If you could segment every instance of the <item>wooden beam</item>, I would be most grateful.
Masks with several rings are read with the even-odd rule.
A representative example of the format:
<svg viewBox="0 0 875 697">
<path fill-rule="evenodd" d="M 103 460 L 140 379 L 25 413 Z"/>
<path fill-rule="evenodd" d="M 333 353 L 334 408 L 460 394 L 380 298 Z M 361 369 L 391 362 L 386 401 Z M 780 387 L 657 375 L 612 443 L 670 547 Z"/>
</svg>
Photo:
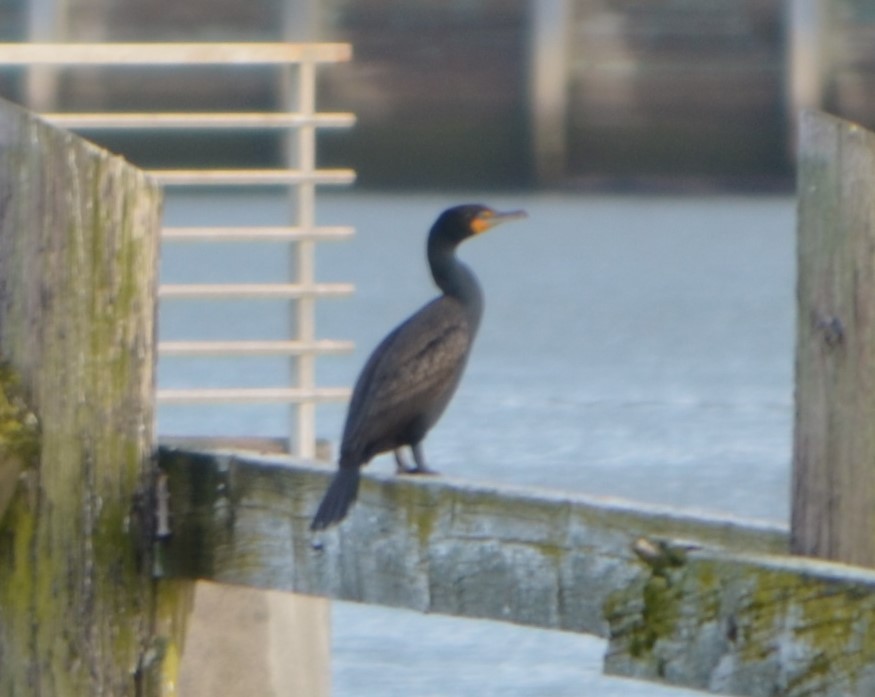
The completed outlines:
<svg viewBox="0 0 875 697">
<path fill-rule="evenodd" d="M 710 550 L 657 549 L 657 554 L 642 554 L 648 568 L 634 582 L 612 594 L 605 605 L 611 629 L 605 664 L 606 672 L 731 695 L 799 697 L 871 697 L 875 692 L 875 571 L 803 558 L 720 553 Z"/>
<path fill-rule="evenodd" d="M 163 572 L 171 577 L 198 578 L 462 616 L 491 618 L 544 627 L 606 635 L 602 604 L 610 592 L 638 577 L 642 567 L 631 546 L 639 536 L 695 539 L 698 544 L 766 552 L 786 549 L 786 533 L 776 526 L 743 524 L 734 519 L 704 519 L 658 507 L 637 507 L 621 501 L 507 487 L 477 485 L 444 478 L 409 478 L 366 473 L 355 509 L 341 526 L 317 537 L 309 532 L 308 525 L 332 474 L 331 468 L 290 462 L 281 458 L 202 453 L 162 449 L 158 458 L 168 481 L 172 533 L 163 546 Z"/>
<path fill-rule="evenodd" d="M 482 618 L 609 636 L 608 671 L 739 695 L 871 697 L 875 684 L 875 572 L 833 563 L 786 555 L 787 532 L 781 527 L 685 513 L 657 507 L 558 492 L 476 484 L 439 478 L 409 478 L 367 473 L 363 478 L 360 497 L 348 519 L 336 529 L 314 537 L 307 528 L 333 470 L 277 458 L 162 450 L 158 458 L 168 481 L 172 531 L 162 546 L 163 573 L 169 577 L 199 578 L 467 617 Z"/>
<path fill-rule="evenodd" d="M 875 251 L 875 135 L 856 125 L 822 113 L 806 111 L 801 120 L 799 171 L 796 399 L 792 516 L 792 546 L 793 552 L 875 567 Z"/>
</svg>

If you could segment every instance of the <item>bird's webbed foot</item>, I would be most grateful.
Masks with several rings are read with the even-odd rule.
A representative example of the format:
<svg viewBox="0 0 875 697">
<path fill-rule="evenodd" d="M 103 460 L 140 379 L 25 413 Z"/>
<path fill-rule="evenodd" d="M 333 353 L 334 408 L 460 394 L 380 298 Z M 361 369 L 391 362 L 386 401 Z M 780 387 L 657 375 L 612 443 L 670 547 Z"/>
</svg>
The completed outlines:
<svg viewBox="0 0 875 697">
<path fill-rule="evenodd" d="M 416 466 L 412 467 L 406 463 L 401 454 L 400 448 L 394 450 L 394 454 L 396 462 L 397 474 L 410 475 L 437 475 L 438 472 L 428 467 L 425 461 L 421 446 L 418 444 L 411 447 Z"/>
</svg>

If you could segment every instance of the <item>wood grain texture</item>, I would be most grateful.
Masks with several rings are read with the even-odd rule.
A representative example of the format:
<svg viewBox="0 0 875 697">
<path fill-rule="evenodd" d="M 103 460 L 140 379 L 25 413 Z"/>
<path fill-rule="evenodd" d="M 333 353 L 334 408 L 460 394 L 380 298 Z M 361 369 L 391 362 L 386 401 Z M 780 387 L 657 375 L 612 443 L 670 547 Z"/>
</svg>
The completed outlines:
<svg viewBox="0 0 875 697">
<path fill-rule="evenodd" d="M 875 196 L 875 135 L 854 124 L 821 113 L 809 112 L 801 119 L 799 173 L 796 392 L 792 518 L 792 546 L 793 552 L 875 567 Z"/>
<path fill-rule="evenodd" d="M 153 182 L 122 160 L 11 105 L 0 102 L 0 352 L 17 379 L 23 399 L 39 424 L 39 444 L 22 471 L 0 530 L 0 695 L 140 695 L 159 688 L 160 677 L 148 682 L 154 625 L 158 624 L 149 557 L 147 501 L 151 478 L 155 286 L 161 192 Z"/>
</svg>

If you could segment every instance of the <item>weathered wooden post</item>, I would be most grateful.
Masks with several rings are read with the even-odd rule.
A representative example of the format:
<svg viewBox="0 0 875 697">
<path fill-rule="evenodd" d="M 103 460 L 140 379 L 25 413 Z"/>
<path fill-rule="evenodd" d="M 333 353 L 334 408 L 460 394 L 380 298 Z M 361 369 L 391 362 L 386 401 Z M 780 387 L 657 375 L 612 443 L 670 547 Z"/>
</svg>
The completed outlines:
<svg viewBox="0 0 875 697">
<path fill-rule="evenodd" d="M 792 552 L 875 567 L 875 135 L 856 125 L 819 112 L 805 112 L 801 120 L 799 160 L 798 255 L 798 319 L 796 373 L 796 401 L 791 544 Z"/>
<path fill-rule="evenodd" d="M 154 323 L 157 243 L 160 218 L 160 194 L 157 185 L 127 163 L 8 104 L 0 101 L 0 353 L 6 367 L 0 374 L 8 408 L 0 398 L 0 474 L 10 502 L 0 518 L 0 695 L 81 697 L 172 694 L 175 677 L 172 672 L 177 649 L 170 624 L 183 615 L 188 582 L 157 586 L 152 578 L 150 495 L 152 480 Z"/>
</svg>

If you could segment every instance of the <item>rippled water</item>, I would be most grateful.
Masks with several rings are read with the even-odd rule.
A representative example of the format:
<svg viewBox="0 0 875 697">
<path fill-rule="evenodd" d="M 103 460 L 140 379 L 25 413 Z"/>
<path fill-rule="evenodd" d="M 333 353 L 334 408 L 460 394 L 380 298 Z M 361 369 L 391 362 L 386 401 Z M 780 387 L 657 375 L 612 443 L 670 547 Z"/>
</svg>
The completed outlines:
<svg viewBox="0 0 875 697">
<path fill-rule="evenodd" d="M 431 465 L 454 476 L 563 488 L 781 521 L 788 516 L 794 317 L 794 202 L 788 197 L 649 198 L 533 195 L 475 197 L 497 207 L 527 208 L 529 220 L 500 228 L 463 246 L 461 256 L 476 270 L 487 296 L 486 314 L 468 369 L 454 402 L 425 443 Z M 586 637 L 340 604 L 335 605 L 335 695 L 446 695 L 479 693 L 500 695 L 679 695 L 684 693 L 598 676 L 603 642 Z M 359 235 L 353 241 L 320 245 L 318 278 L 355 282 L 358 293 L 351 299 L 324 301 L 318 313 L 320 336 L 356 340 L 356 354 L 320 360 L 320 383 L 350 385 L 368 353 L 386 331 L 434 294 L 424 261 L 424 235 L 437 212 L 459 199 L 442 196 L 333 195 L 324 197 L 319 222 L 356 225 Z M 272 245 L 221 245 L 213 251 L 192 243 L 166 246 L 162 272 L 165 280 L 282 280 L 289 260 Z M 279 338 L 286 320 L 269 316 L 263 303 L 236 303 L 230 310 L 191 302 L 161 307 L 161 336 L 176 339 L 195 329 L 216 336 Z M 287 417 L 282 408 L 249 406 L 229 410 L 161 408 L 160 433 L 279 435 Z M 200 378 L 216 384 L 269 384 L 283 379 L 287 365 L 282 361 L 178 361 L 162 361 L 158 377 L 162 386 L 179 386 Z M 189 197 L 168 202 L 168 219 L 178 224 L 205 210 L 225 224 L 236 219 L 280 223 L 285 204 L 272 197 L 249 199 Z M 336 442 L 345 412 L 341 405 L 319 408 L 319 434 Z M 371 467 L 392 468 L 392 462 L 376 460 Z"/>
</svg>

